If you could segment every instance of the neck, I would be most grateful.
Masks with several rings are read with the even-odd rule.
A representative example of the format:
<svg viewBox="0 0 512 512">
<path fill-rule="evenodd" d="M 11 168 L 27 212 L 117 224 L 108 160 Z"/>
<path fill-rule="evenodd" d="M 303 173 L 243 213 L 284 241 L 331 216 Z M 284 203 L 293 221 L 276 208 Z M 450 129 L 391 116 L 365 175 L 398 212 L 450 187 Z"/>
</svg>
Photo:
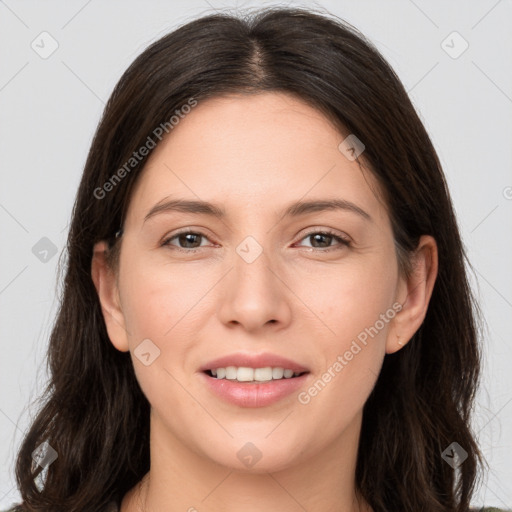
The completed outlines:
<svg viewBox="0 0 512 512">
<path fill-rule="evenodd" d="M 191 450 L 170 433 L 152 410 L 151 423 L 151 469 L 140 482 L 124 496 L 121 506 L 121 512 L 185 511 L 190 512 L 259 512 L 263 510 L 279 510 L 283 512 L 301 512 L 308 509 L 317 512 L 371 512 L 371 508 L 363 498 L 357 496 L 355 488 L 355 472 L 358 443 L 362 416 L 358 415 L 339 437 L 309 458 L 275 471 L 269 470 L 242 470 L 221 465 Z"/>
</svg>

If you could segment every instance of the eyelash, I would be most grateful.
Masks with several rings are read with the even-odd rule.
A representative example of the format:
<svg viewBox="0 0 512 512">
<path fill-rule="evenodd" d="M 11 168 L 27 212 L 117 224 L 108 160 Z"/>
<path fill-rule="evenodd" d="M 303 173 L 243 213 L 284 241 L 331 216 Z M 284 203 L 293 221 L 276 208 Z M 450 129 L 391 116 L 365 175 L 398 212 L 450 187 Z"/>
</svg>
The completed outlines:
<svg viewBox="0 0 512 512">
<path fill-rule="evenodd" d="M 345 247 L 350 247 L 351 245 L 350 241 L 345 239 L 328 229 L 324 230 L 318 231 L 313 230 L 309 232 L 302 237 L 300 241 L 301 241 L 315 234 L 318 234 L 331 236 L 340 243 L 340 246 L 330 247 L 325 249 L 310 247 L 311 251 L 324 253 L 333 251 L 334 250 L 339 250 Z M 198 235 L 207 239 L 209 238 L 201 232 L 189 230 L 184 230 L 164 239 L 160 246 L 172 248 L 170 250 L 177 250 L 184 253 L 195 253 L 201 250 L 203 247 L 188 249 L 178 247 L 170 244 L 170 242 L 181 235 L 185 235 L 189 234 Z"/>
</svg>

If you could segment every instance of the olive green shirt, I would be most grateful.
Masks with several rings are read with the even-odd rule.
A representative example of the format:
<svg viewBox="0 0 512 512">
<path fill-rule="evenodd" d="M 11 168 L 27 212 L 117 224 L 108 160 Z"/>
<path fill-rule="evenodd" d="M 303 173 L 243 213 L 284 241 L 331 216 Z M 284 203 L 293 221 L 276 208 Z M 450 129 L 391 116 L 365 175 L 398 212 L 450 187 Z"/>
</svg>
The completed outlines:
<svg viewBox="0 0 512 512">
<path fill-rule="evenodd" d="M 468 512 L 512 512 L 512 509 L 503 509 L 491 507 L 483 507 L 481 508 L 471 508 Z M 104 510 L 104 512 L 119 512 L 120 506 L 116 501 L 112 501 Z M 14 512 L 14 508 L 12 508 L 4 512 Z"/>
</svg>

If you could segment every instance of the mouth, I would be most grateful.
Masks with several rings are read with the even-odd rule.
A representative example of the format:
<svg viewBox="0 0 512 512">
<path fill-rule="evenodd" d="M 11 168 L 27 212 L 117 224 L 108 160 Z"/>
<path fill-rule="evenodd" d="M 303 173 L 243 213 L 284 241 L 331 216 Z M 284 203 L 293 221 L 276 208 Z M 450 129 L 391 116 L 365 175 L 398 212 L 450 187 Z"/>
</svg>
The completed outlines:
<svg viewBox="0 0 512 512">
<path fill-rule="evenodd" d="M 206 363 L 198 369 L 201 380 L 212 397 L 239 407 L 249 408 L 269 406 L 273 404 L 281 403 L 286 398 L 296 393 L 309 382 L 311 375 L 309 368 L 298 362 L 283 356 L 267 352 L 258 353 L 238 352 L 219 357 Z"/>
<path fill-rule="evenodd" d="M 286 398 L 290 399 L 293 395 L 299 393 L 301 389 L 308 385 L 311 375 L 309 371 L 295 371 L 279 367 L 264 367 L 260 368 L 240 367 L 231 367 L 227 366 L 203 370 L 199 375 L 207 390 L 211 393 L 213 397 L 237 407 L 246 408 L 262 408 L 281 403 Z M 291 401 L 287 403 L 290 406 L 295 402 Z"/>
<path fill-rule="evenodd" d="M 224 367 L 208 369 L 203 372 L 209 377 L 220 380 L 223 379 L 240 383 L 257 384 L 263 384 L 269 382 L 297 378 L 309 373 L 308 371 L 295 371 L 291 369 L 280 367 L 264 367 L 258 368 L 229 366 Z"/>
</svg>

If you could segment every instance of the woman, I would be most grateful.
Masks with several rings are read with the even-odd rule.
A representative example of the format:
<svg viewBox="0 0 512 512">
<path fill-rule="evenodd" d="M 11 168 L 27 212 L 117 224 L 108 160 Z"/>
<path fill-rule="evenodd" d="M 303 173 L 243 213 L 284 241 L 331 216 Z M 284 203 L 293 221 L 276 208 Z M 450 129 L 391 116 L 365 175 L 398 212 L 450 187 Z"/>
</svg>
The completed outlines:
<svg viewBox="0 0 512 512">
<path fill-rule="evenodd" d="M 49 356 L 51 375 L 45 403 L 20 448 L 15 472 L 23 501 L 15 510 L 76 511 L 245 510 L 378 511 L 467 511 L 483 459 L 470 428 L 470 413 L 479 378 L 480 360 L 473 301 L 464 268 L 465 254 L 437 154 L 399 79 L 373 46 L 349 24 L 302 9 L 266 9 L 244 19 L 218 13 L 191 22 L 154 43 L 135 60 L 116 85 L 91 146 L 74 207 L 62 304 L 50 339 Z"/>
</svg>

